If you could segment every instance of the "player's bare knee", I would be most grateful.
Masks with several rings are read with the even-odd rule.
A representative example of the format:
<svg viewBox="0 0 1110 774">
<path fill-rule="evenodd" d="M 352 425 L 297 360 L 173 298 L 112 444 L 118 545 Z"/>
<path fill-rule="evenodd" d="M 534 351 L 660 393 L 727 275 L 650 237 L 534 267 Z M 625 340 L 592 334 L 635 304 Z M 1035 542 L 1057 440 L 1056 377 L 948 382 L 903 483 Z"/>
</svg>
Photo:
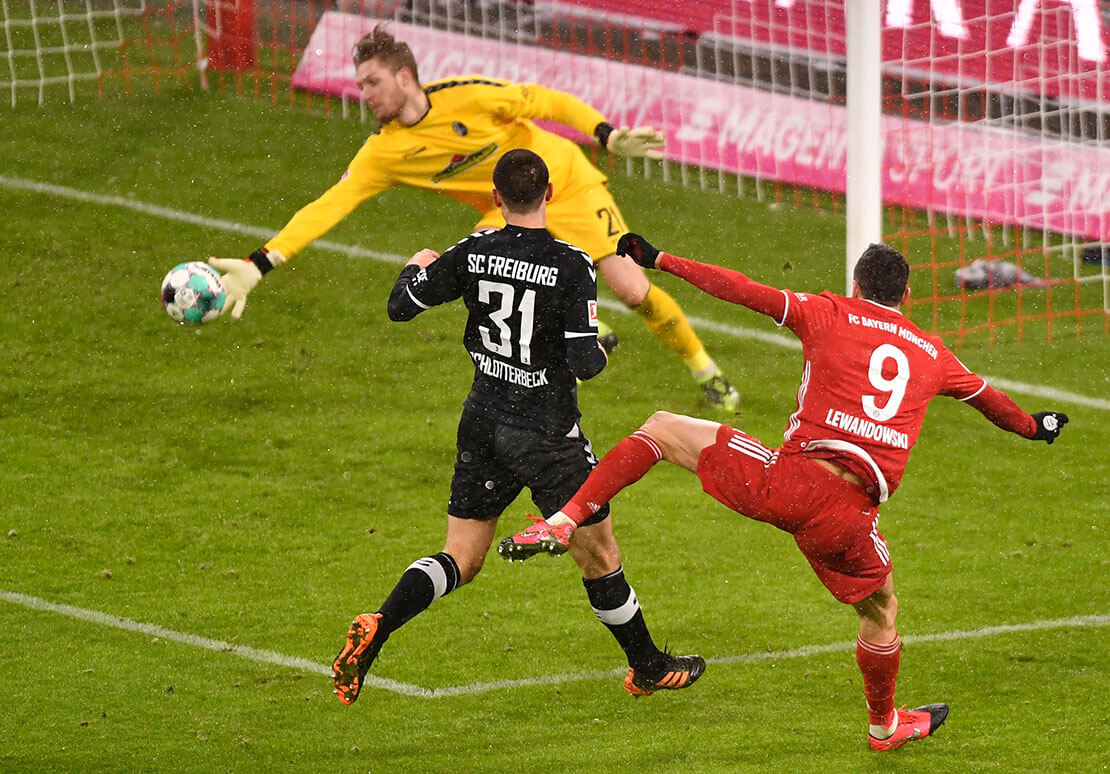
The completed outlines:
<svg viewBox="0 0 1110 774">
<path fill-rule="evenodd" d="M 646 299 L 647 295 L 647 290 L 641 291 L 637 289 L 616 288 L 611 286 L 615 296 L 630 310 L 634 310 L 642 305 Z"/>
<path fill-rule="evenodd" d="M 644 303 L 651 288 L 651 283 L 643 269 L 629 258 L 613 254 L 604 258 L 597 262 L 599 272 L 616 297 L 627 307 L 634 309 Z"/>
<path fill-rule="evenodd" d="M 880 590 L 855 606 L 861 620 L 861 633 L 872 641 L 884 641 L 896 635 L 897 597 L 891 592 Z"/>
<path fill-rule="evenodd" d="M 891 629 L 895 629 L 898 607 L 898 601 L 896 595 L 890 594 L 888 603 L 883 610 L 883 616 L 885 625 Z"/>
<path fill-rule="evenodd" d="M 675 462 L 675 456 L 681 451 L 683 438 L 682 429 L 682 424 L 686 417 L 666 411 L 657 411 L 641 426 L 640 430 L 650 436 L 656 443 L 662 452 L 665 459 Z"/>
<path fill-rule="evenodd" d="M 639 429 L 650 435 L 657 440 L 661 440 L 660 436 L 669 435 L 669 429 L 678 416 L 670 412 L 664 411 L 655 411 L 643 424 Z"/>
</svg>

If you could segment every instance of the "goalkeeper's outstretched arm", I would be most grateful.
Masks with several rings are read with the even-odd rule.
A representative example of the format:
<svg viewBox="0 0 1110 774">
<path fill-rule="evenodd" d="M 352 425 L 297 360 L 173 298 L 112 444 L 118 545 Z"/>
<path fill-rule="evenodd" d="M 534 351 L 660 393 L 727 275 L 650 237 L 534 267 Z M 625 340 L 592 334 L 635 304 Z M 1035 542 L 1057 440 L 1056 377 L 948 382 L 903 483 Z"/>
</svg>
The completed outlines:
<svg viewBox="0 0 1110 774">
<path fill-rule="evenodd" d="M 662 133 L 649 126 L 616 128 L 595 108 L 570 93 L 536 84 L 516 84 L 514 89 L 497 88 L 488 90 L 487 97 L 492 102 L 503 100 L 492 107 L 493 114 L 505 117 L 519 117 L 557 121 L 586 134 L 593 134 L 601 145 L 616 155 L 633 158 L 644 157 L 657 160 L 662 158 L 665 139 Z"/>
<path fill-rule="evenodd" d="M 348 174 L 315 200 L 301 208 L 277 234 L 245 260 L 235 260 L 218 258 L 208 261 L 217 269 L 224 273 L 223 279 L 228 295 L 226 308 L 230 308 L 232 318 L 239 319 L 242 315 L 247 295 L 256 287 L 263 275 L 294 256 L 316 239 L 341 221 L 363 201 L 384 189 L 385 184 L 365 171 L 370 162 L 358 163 L 358 156 L 348 168 Z"/>
</svg>

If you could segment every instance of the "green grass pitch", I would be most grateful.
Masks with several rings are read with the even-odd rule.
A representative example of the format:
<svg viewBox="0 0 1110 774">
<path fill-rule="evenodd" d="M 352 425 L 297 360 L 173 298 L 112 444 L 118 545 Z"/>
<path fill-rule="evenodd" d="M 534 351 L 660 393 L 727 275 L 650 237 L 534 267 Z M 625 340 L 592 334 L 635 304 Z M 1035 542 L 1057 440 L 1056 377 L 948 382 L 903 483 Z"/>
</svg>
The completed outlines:
<svg viewBox="0 0 1110 774">
<path fill-rule="evenodd" d="M 411 561 L 441 549 L 457 415 L 471 376 L 461 343 L 462 308 L 441 308 L 403 326 L 388 322 L 384 305 L 397 265 L 314 247 L 266 279 L 250 298 L 244 318 L 193 328 L 173 324 L 158 305 L 159 281 L 173 264 L 210 255 L 245 256 L 295 211 L 338 177 L 362 140 L 362 125 L 248 101 L 171 89 L 158 96 L 17 109 L 5 114 L 0 158 L 0 292 L 4 338 L 0 366 L 0 769 L 8 771 L 740 772 L 1091 771 L 1107 767 L 1108 466 L 1110 347 L 1101 334 L 989 346 L 971 339 L 957 353 L 971 368 L 1025 386 L 1011 393 L 1027 410 L 1063 409 L 1073 420 L 1052 448 L 1000 432 L 967 406 L 935 400 L 901 490 L 883 510 L 883 528 L 893 551 L 905 648 L 897 700 L 911 704 L 948 701 L 953 714 L 935 738 L 883 756 L 867 751 L 861 686 L 853 655 L 855 616 L 821 589 L 787 535 L 735 516 L 708 498 L 686 472 L 660 466 L 613 503 L 627 573 L 658 641 L 709 658 L 708 672 L 693 689 L 634 701 L 620 689 L 621 653 L 589 608 L 573 562 L 542 557 L 513 566 L 491 557 L 479 578 L 400 630 L 387 645 L 358 704 L 342 707 L 325 674 L 353 614 L 375 609 Z M 614 174 L 611 182 L 630 226 L 673 252 L 730 265 L 773 285 L 843 290 L 843 218 Z M 799 351 L 751 335 L 776 334 L 772 323 L 664 276 L 658 279 L 703 326 L 703 339 L 745 396 L 739 427 L 775 445 L 791 410 L 800 369 Z M 708 415 L 682 366 L 611 302 L 604 310 L 623 341 L 608 371 L 580 391 L 585 429 L 602 453 L 658 409 Z M 367 203 L 327 239 L 396 255 L 449 246 L 473 224 L 471 211 L 431 196 L 397 190 Z M 502 537 L 523 526 L 524 499 L 501 520 Z M 396 691 L 397 683 L 441 692 L 430 696 Z"/>
</svg>

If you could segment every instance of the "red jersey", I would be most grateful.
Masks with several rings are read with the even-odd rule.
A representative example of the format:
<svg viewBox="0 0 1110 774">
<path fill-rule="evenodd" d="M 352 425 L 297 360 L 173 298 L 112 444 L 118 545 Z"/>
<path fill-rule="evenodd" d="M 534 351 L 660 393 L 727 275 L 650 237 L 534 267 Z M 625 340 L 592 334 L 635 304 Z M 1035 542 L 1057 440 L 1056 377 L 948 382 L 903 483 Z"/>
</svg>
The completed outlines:
<svg viewBox="0 0 1110 774">
<path fill-rule="evenodd" d="M 786 317 L 780 321 L 801 339 L 805 361 L 797 398 L 798 410 L 791 416 L 785 434 L 784 450 L 809 450 L 855 472 L 867 483 L 875 486 L 878 502 L 885 501 L 898 485 L 920 431 L 929 401 L 939 393 L 967 401 L 982 391 L 987 383 L 969 370 L 935 337 L 927 334 L 897 310 L 868 300 L 823 293 L 817 296 L 783 290 Z"/>
<path fill-rule="evenodd" d="M 805 453 L 832 461 L 862 478 L 876 502 L 884 502 L 899 484 L 924 419 L 928 402 L 939 393 L 967 401 L 999 426 L 1030 438 L 1036 429 L 1035 421 L 1001 392 L 987 386 L 985 380 L 968 370 L 938 338 L 927 334 L 896 309 L 860 298 L 850 298 L 826 292 L 816 295 L 781 290 L 755 282 L 738 272 L 661 253 L 656 266 L 687 280 L 711 294 L 768 315 L 779 325 L 788 327 L 801 341 L 805 359 L 795 412 L 789 419 L 782 451 Z"/>
</svg>

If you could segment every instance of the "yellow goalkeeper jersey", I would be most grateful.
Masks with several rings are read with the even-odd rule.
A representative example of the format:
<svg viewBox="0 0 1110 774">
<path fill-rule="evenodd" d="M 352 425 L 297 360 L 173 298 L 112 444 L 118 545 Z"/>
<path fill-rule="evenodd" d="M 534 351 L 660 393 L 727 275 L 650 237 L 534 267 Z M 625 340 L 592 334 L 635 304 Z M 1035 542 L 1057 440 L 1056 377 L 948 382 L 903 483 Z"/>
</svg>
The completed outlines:
<svg viewBox="0 0 1110 774">
<path fill-rule="evenodd" d="M 363 201 L 397 184 L 439 192 L 472 206 L 484 213 L 495 209 L 491 195 L 493 169 L 498 159 L 509 150 L 527 147 L 546 161 L 554 188 L 553 205 L 577 190 L 605 184 L 607 178 L 587 160 L 576 143 L 535 126 L 531 119 L 555 120 L 589 136 L 605 118 L 595 109 L 570 94 L 534 84 L 520 84 L 473 74 L 432 82 L 424 86 L 431 108 L 415 126 L 404 126 L 394 120 L 369 137 L 340 180 L 317 199 L 300 209 L 279 233 L 265 245 L 289 259 L 342 220 Z"/>
</svg>

